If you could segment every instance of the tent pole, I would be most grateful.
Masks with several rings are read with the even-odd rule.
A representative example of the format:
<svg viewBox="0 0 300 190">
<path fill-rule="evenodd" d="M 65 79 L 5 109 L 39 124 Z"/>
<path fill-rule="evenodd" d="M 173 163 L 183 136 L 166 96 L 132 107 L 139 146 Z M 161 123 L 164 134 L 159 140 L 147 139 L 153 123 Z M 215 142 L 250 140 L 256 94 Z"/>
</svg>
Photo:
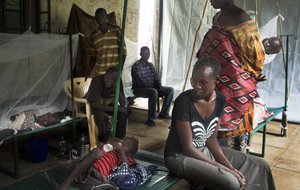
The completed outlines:
<svg viewBox="0 0 300 190">
<path fill-rule="evenodd" d="M 282 124 L 281 134 L 282 136 L 287 137 L 287 130 L 288 124 L 287 113 L 286 115 L 288 105 L 287 104 L 288 99 L 289 95 L 288 72 L 288 68 L 289 54 L 288 56 L 289 48 L 289 37 L 294 37 L 296 41 L 298 37 L 297 35 L 283 35 L 280 37 L 286 36 L 286 44 L 285 65 L 285 94 L 284 109 L 282 113 L 282 121 L 281 126 Z"/>
<path fill-rule="evenodd" d="M 197 38 L 197 36 L 199 32 L 202 25 L 203 20 L 205 13 L 205 12 L 207 8 L 208 0 L 206 0 L 203 10 L 201 19 L 199 25 L 195 34 L 192 50 L 192 52 L 190 58 L 188 67 L 185 80 L 184 83 L 182 91 L 184 91 L 186 87 L 187 82 L 190 70 L 192 64 L 192 60 L 194 56 L 194 52 Z"/>
<path fill-rule="evenodd" d="M 120 86 L 121 78 L 123 63 L 123 56 L 124 40 L 125 28 L 126 20 L 127 4 L 127 0 L 124 0 L 123 12 L 122 23 L 121 38 L 120 42 L 119 57 L 119 63 L 117 77 L 117 81 L 115 93 L 114 108 L 113 120 L 112 137 L 115 137 L 116 133 L 117 122 L 118 106 L 120 91 Z"/>
<path fill-rule="evenodd" d="M 286 56 L 283 46 L 283 36 L 282 18 L 280 12 L 279 4 L 279 0 L 275 0 L 276 9 L 277 13 L 279 16 L 279 20 L 278 20 L 280 35 L 281 46 L 282 58 L 283 64 L 285 68 L 285 96 L 284 109 L 282 113 L 281 133 L 282 136 L 287 137 L 287 113 L 286 115 L 287 109 L 288 91 L 288 52 L 288 42 L 289 40 L 287 35 L 286 50 Z"/>
<path fill-rule="evenodd" d="M 158 73 L 160 79 L 161 77 L 161 68 L 162 70 L 161 61 L 161 44 L 162 46 L 161 39 L 162 34 L 163 18 L 163 0 L 160 0 L 159 3 L 160 3 L 159 6 L 159 21 L 158 42 L 159 42 L 158 49 L 158 64 L 157 69 L 158 67 Z"/>
<path fill-rule="evenodd" d="M 286 65 L 285 58 L 285 54 L 283 46 L 283 32 L 282 21 L 282 17 L 280 13 L 279 2 L 278 0 L 275 0 L 276 9 L 277 13 L 277 15 L 279 15 L 278 23 L 279 25 L 280 38 L 281 42 L 281 46 L 282 58 L 284 66 Z"/>
<path fill-rule="evenodd" d="M 286 56 L 285 73 L 285 94 L 284 109 L 282 113 L 282 127 L 281 132 L 282 136 L 287 137 L 287 131 L 286 133 L 287 127 L 287 113 L 286 115 L 287 109 L 288 93 L 288 62 L 288 55 L 289 49 L 288 51 L 289 43 L 289 35 L 287 35 L 286 38 Z"/>
<path fill-rule="evenodd" d="M 255 22 L 258 26 L 258 2 L 259 1 L 255 0 Z"/>
<path fill-rule="evenodd" d="M 70 27 L 70 29 L 68 33 L 69 38 L 69 42 L 70 64 L 70 72 L 71 90 L 71 99 L 72 117 L 72 132 L 73 144 L 76 144 L 76 130 L 75 113 L 74 96 L 74 92 L 73 69 L 73 49 L 72 32 L 72 27 Z M 71 17 L 71 26 L 73 26 L 73 20 Z"/>
</svg>

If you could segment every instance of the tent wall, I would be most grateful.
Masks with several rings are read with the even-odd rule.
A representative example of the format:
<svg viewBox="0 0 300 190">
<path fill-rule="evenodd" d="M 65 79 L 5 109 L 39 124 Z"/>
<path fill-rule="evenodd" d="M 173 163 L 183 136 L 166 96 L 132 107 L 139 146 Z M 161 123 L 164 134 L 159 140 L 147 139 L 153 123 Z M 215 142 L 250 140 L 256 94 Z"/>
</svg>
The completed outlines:
<svg viewBox="0 0 300 190">
<path fill-rule="evenodd" d="M 282 53 L 279 53 L 271 64 L 266 64 L 264 72 L 268 79 L 267 81 L 259 84 L 258 86 L 260 95 L 268 106 L 273 107 L 282 106 L 284 105 L 285 91 L 285 69 L 284 69 Z M 296 40 L 292 37 L 289 37 L 288 68 L 288 81 L 289 87 L 288 106 L 287 111 L 288 121 L 296 122 L 300 122 L 300 118 L 298 112 L 300 108 L 300 99 L 299 101 L 300 93 L 300 59 L 299 55 L 300 49 L 300 40 Z M 284 35 L 300 35 L 300 22 L 299 18 L 300 16 L 299 9 L 300 5 L 300 1 L 288 0 L 278 0 L 279 4 L 280 12 L 285 19 L 282 24 L 283 32 Z M 267 22 L 273 17 L 277 14 L 275 0 L 265 0 L 261 1 L 258 1 L 258 21 L 261 26 Z M 246 10 L 253 8 L 253 3 L 246 1 Z M 283 46 L 286 54 L 286 36 L 283 39 Z"/>
<path fill-rule="evenodd" d="M 163 24 L 162 47 L 161 51 L 162 59 L 162 84 L 165 85 L 172 86 L 175 90 L 175 95 L 178 95 L 182 90 L 184 82 L 188 68 L 189 61 L 191 56 L 193 57 L 192 63 L 194 63 L 196 59 L 196 53 L 200 46 L 200 44 L 204 35 L 210 27 L 212 22 L 212 18 L 216 11 L 209 5 L 207 7 L 206 13 L 202 23 L 202 26 L 198 34 L 196 43 L 195 50 L 192 55 L 192 49 L 195 36 L 198 27 L 201 20 L 201 16 L 204 7 L 205 1 L 191 0 L 187 1 L 175 0 L 164 0 L 163 15 Z M 189 81 L 187 84 L 189 85 Z"/>
<path fill-rule="evenodd" d="M 205 1 L 199 1 L 193 0 L 189 1 L 171 0 L 165 0 L 164 5 L 163 32 L 162 49 L 162 62 L 163 66 L 162 81 L 164 85 L 172 86 L 176 91 L 177 96 L 182 90 L 188 67 L 190 56 L 193 56 L 192 65 L 195 61 L 195 55 L 201 44 L 203 36 L 211 25 L 211 21 L 215 11 L 209 3 L 197 40 L 195 50 L 192 55 L 192 48 L 195 33 L 200 21 L 200 16 L 203 10 Z M 264 100 L 268 107 L 284 106 L 285 90 L 285 75 L 282 55 L 280 52 L 275 58 L 273 62 L 265 66 L 265 73 L 269 79 L 265 82 L 263 82 L 258 85 L 260 95 Z M 300 118 L 297 116 L 297 112 L 300 108 L 300 103 L 297 97 L 300 98 L 300 83 L 299 46 L 300 40 L 296 41 L 290 38 L 289 53 L 288 51 L 289 61 L 289 79 L 290 91 L 288 105 L 288 121 L 300 122 Z M 288 0 L 279 0 L 281 15 L 286 19 L 283 23 L 283 34 L 295 34 L 299 35 L 300 25 L 298 6 L 300 8 L 300 1 Z M 271 19 L 277 15 L 275 0 L 258 1 L 258 20 L 259 26 L 263 26 Z M 245 10 L 255 10 L 255 0 L 245 1 L 240 0 L 235 2 L 241 7 L 245 6 Z M 286 41 L 284 41 L 284 49 L 286 49 Z"/>
<path fill-rule="evenodd" d="M 123 10 L 123 1 L 109 0 L 88 0 L 90 1 L 84 0 L 64 0 L 62 4 L 60 0 L 51 0 L 51 7 L 52 33 L 58 33 L 62 31 L 62 29 L 66 27 L 70 11 L 73 3 L 77 4 L 79 7 L 89 14 L 94 16 L 95 10 L 101 7 L 106 9 L 108 13 L 114 11 L 116 14 L 117 23 L 120 27 L 121 23 Z M 137 41 L 138 37 L 139 12 L 139 0 L 129 0 L 128 3 L 127 13 L 126 26 L 125 36 L 132 41 Z"/>
</svg>

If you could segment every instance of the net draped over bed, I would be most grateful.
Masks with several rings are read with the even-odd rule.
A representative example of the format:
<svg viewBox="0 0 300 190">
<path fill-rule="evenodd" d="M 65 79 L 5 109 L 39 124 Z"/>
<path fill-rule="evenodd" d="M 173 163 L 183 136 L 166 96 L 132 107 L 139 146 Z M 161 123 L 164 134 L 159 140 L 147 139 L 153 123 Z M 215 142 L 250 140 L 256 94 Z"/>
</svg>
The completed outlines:
<svg viewBox="0 0 300 190">
<path fill-rule="evenodd" d="M 14 34 L 6 34 L 0 33 L 0 85 L 1 89 L 0 98 L 0 130 L 10 126 L 10 117 L 24 111 L 31 111 L 37 116 L 47 113 L 53 113 L 59 111 L 63 111 L 67 105 L 67 97 L 63 90 L 63 81 L 69 78 L 70 70 L 70 48 L 69 37 L 64 35 L 46 34 L 41 34 L 37 35 L 30 32 L 26 32 L 18 35 Z M 74 35 L 72 38 L 73 61 L 75 59 L 78 43 L 78 36 Z"/>
</svg>

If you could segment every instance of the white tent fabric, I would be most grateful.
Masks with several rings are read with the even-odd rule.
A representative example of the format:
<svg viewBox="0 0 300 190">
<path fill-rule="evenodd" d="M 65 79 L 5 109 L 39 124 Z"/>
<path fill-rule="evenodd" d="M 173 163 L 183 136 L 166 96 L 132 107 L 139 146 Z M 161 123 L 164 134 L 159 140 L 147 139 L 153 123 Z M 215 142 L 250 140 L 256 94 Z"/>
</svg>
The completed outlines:
<svg viewBox="0 0 300 190">
<path fill-rule="evenodd" d="M 131 89 L 132 85 L 131 70 L 132 65 L 136 62 L 138 53 L 138 44 L 135 42 L 128 40 L 130 39 L 125 38 L 127 53 L 126 59 L 123 68 L 122 75 L 122 79 L 124 90 L 125 96 L 128 97 L 133 97 L 134 95 Z"/>
<path fill-rule="evenodd" d="M 198 34 L 195 49 L 192 55 L 192 49 L 196 31 L 198 27 L 201 20 L 201 16 L 204 7 L 205 1 L 191 0 L 187 1 L 175 0 L 164 0 L 163 15 L 163 30 L 161 54 L 162 56 L 161 60 L 162 68 L 162 84 L 168 86 L 172 86 L 175 90 L 175 97 L 181 92 L 184 84 L 184 82 L 188 68 L 189 61 L 191 56 L 193 57 L 192 63 L 194 63 L 196 59 L 196 54 L 200 46 L 202 39 L 204 35 L 208 30 L 211 24 L 212 17 L 216 11 L 209 5 L 208 5 L 205 18 L 203 19 L 202 26 Z M 191 88 L 188 85 L 187 88 Z M 189 85 L 189 82 L 186 84 Z"/>
<path fill-rule="evenodd" d="M 163 69 L 162 76 L 162 84 L 174 87 L 177 96 L 182 90 L 186 75 L 188 63 L 192 52 L 192 47 L 195 34 L 200 21 L 200 16 L 204 7 L 205 1 L 201 1 L 193 0 L 189 1 L 171 0 L 165 0 L 164 5 L 162 52 L 162 65 Z M 265 65 L 265 73 L 269 79 L 265 82 L 263 82 L 258 85 L 260 95 L 268 107 L 279 107 L 284 105 L 284 80 L 285 76 L 281 52 L 274 58 L 267 58 L 266 62 L 270 62 L 271 59 L 274 59 L 272 63 Z M 290 91 L 288 105 L 288 121 L 300 122 L 300 116 L 297 117 L 297 112 L 300 108 L 300 102 L 297 98 L 300 94 L 300 82 L 299 45 L 300 39 L 296 42 L 291 40 L 289 50 L 289 77 Z M 270 35 L 276 35 L 276 22 L 277 16 L 274 0 L 259 1 L 258 10 L 259 20 L 260 26 L 265 25 L 269 27 L 262 29 L 262 39 Z M 285 34 L 299 34 L 300 28 L 299 12 L 296 7 L 299 7 L 300 2 L 291 0 L 284 1 L 280 0 L 281 15 L 286 19 L 283 25 L 283 30 Z M 195 50 L 193 54 L 193 58 L 192 65 L 195 61 L 195 55 L 201 44 L 202 39 L 206 32 L 211 26 L 212 18 L 216 11 L 209 5 L 208 5 L 203 23 L 197 39 Z M 253 2 L 246 1 L 246 10 L 253 8 Z M 270 25 L 274 29 L 269 29 Z M 189 85 L 186 89 L 190 88 Z"/>
<path fill-rule="evenodd" d="M 68 36 L 49 34 L 43 34 L 37 35 L 30 32 L 19 35 L 9 34 L 0 34 L 0 85 L 1 89 L 0 102 L 0 129 L 9 127 L 10 123 L 10 116 L 26 111 L 32 111 L 37 116 L 50 112 L 51 113 L 65 110 L 67 103 L 67 97 L 63 90 L 62 82 L 69 77 L 70 69 L 70 57 L 69 40 Z M 78 42 L 78 35 L 73 36 L 73 58 L 75 58 Z"/>
<path fill-rule="evenodd" d="M 260 95 L 263 99 L 267 106 L 274 107 L 284 106 L 285 90 L 285 69 L 284 69 L 282 53 L 279 53 L 275 58 L 271 64 L 265 65 L 264 73 L 268 78 L 268 80 L 259 84 L 258 85 L 258 90 Z M 289 68 L 288 75 L 289 92 L 287 113 L 288 121 L 300 123 L 299 113 L 298 112 L 300 108 L 300 55 L 299 57 L 300 49 L 300 40 L 296 40 L 292 37 L 290 37 L 289 42 L 289 49 L 288 56 L 289 60 L 288 65 Z M 283 35 L 291 34 L 300 36 L 300 13 L 298 9 L 300 6 L 300 1 L 288 0 L 279 0 L 280 13 L 285 19 L 283 23 Z M 263 1 L 258 1 L 259 23 L 263 24 L 265 23 L 277 14 L 276 11 L 275 0 L 265 0 Z M 283 39 L 283 46 L 286 54 L 286 36 Z M 280 116 L 277 118 L 281 118 L 281 114 Z"/>
</svg>

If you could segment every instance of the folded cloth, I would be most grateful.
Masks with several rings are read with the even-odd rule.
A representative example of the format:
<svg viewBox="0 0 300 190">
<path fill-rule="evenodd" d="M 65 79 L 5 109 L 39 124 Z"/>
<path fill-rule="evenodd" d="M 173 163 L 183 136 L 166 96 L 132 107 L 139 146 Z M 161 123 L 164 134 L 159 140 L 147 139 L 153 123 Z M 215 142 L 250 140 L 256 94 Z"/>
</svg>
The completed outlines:
<svg viewBox="0 0 300 190">
<path fill-rule="evenodd" d="M 13 120 L 10 127 L 11 129 L 20 130 L 25 130 L 29 129 L 32 130 L 37 129 L 43 127 L 38 124 L 38 123 L 34 122 L 36 121 L 36 117 L 34 113 L 31 111 L 24 111 L 12 117 L 13 119 Z"/>
<path fill-rule="evenodd" d="M 60 122 L 60 120 L 59 116 L 55 115 L 56 114 L 47 113 L 46 114 L 39 116 L 36 118 L 36 122 L 40 124 L 42 126 L 47 126 L 55 124 L 59 122 Z M 65 120 L 66 122 L 66 117 Z"/>
<path fill-rule="evenodd" d="M 257 97 L 254 100 L 254 112 L 253 129 L 254 129 L 262 122 L 266 119 L 273 115 L 275 113 L 271 112 L 271 113 L 267 110 L 264 102 L 261 98 Z"/>
</svg>

